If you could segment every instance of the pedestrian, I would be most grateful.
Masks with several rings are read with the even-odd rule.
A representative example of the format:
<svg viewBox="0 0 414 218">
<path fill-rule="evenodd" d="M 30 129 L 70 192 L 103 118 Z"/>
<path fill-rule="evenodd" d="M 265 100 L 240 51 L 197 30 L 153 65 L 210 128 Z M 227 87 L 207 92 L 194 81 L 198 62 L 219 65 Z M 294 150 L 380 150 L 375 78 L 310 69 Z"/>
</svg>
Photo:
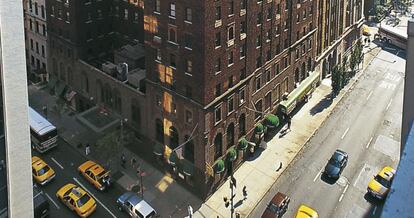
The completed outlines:
<svg viewBox="0 0 414 218">
<path fill-rule="evenodd" d="M 121 165 L 124 169 L 125 167 L 126 159 L 124 154 L 122 154 L 121 157 Z"/>
<path fill-rule="evenodd" d="M 280 162 L 278 169 L 275 171 L 277 172 L 281 170 L 283 166 L 282 162 Z"/>
<path fill-rule="evenodd" d="M 91 152 L 89 143 L 87 143 L 85 147 L 85 154 L 88 156 L 90 153 Z"/>
<path fill-rule="evenodd" d="M 287 117 L 287 129 L 290 130 L 291 122 L 291 117 L 289 114 Z"/>
</svg>

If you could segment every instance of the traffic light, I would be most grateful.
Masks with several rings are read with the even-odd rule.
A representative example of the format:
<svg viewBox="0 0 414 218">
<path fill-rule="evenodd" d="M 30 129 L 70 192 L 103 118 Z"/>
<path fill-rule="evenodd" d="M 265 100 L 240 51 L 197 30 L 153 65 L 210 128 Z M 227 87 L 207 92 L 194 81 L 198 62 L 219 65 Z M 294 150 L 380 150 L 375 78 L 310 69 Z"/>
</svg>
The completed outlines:
<svg viewBox="0 0 414 218">
<path fill-rule="evenodd" d="M 227 197 L 223 197 L 223 199 L 225 203 L 225 207 L 227 208 L 230 204 L 230 203 Z"/>
<path fill-rule="evenodd" d="M 244 198 L 248 197 L 247 196 L 247 193 L 246 186 L 244 186 L 242 190 Z"/>
</svg>

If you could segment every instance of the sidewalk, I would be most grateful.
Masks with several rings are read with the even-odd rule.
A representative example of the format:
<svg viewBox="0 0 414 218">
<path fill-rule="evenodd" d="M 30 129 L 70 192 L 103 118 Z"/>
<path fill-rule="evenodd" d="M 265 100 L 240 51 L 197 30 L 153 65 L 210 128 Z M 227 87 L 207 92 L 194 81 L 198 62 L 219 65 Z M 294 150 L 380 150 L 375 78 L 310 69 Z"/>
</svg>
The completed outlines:
<svg viewBox="0 0 414 218">
<path fill-rule="evenodd" d="M 312 137 L 318 129 L 330 115 L 338 103 L 347 92 L 351 89 L 362 74 L 364 69 L 368 66 L 380 50 L 373 42 L 369 47 L 364 48 L 364 52 L 370 52 L 364 56 L 363 70 L 356 75 L 334 100 L 330 100 L 331 85 L 330 79 L 323 80 L 320 86 L 316 89 L 311 98 L 292 118 L 291 131 L 282 137 L 278 132 L 267 144 L 267 149 L 264 150 L 259 157 L 251 161 L 245 161 L 233 175 L 237 181 L 236 195 L 234 199 L 235 209 L 235 213 L 239 213 L 243 217 L 248 217 L 250 213 L 262 199 L 269 190 L 273 184 L 294 159 L 297 154 Z M 226 208 L 224 204 L 223 197 L 230 197 L 229 179 L 194 213 L 195 217 L 206 217 L 210 218 L 223 217 L 230 217 L 230 207 Z M 242 187 L 246 186 L 248 195 L 246 200 L 243 200 Z M 282 162 L 282 167 L 278 172 L 277 170 Z"/>
<path fill-rule="evenodd" d="M 91 145 L 91 153 L 87 158 L 92 159 L 110 169 L 117 185 L 123 189 L 136 191 L 139 186 L 139 179 L 135 170 L 131 165 L 130 158 L 135 158 L 141 167 L 141 171 L 145 173 L 143 177 L 144 199 L 157 210 L 161 217 L 187 217 L 187 208 L 190 204 L 195 210 L 194 217 L 230 217 L 230 209 L 224 207 L 223 196 L 229 197 L 230 193 L 228 181 L 224 184 L 204 203 L 198 198 L 167 175 L 137 156 L 140 151 L 140 145 L 146 142 L 134 141 L 132 146 L 123 146 L 118 150 L 118 141 L 113 142 L 111 147 L 98 149 L 96 143 L 111 134 L 99 135 L 79 122 L 76 118 L 76 114 L 72 111 L 60 100 L 54 96 L 50 95 L 45 87 L 30 85 L 29 90 L 29 100 L 32 107 L 42 114 L 42 107 L 46 105 L 48 109 L 48 120 L 58 127 L 59 134 L 62 139 L 79 151 L 80 155 L 85 156 L 85 147 L 76 147 L 79 143 Z M 243 163 L 234 175 L 237 180 L 237 185 L 235 201 L 236 206 L 235 211 L 241 214 L 241 217 L 247 217 L 294 158 L 330 114 L 336 105 L 362 74 L 358 73 L 350 82 L 346 88 L 332 101 L 329 97 L 331 91 L 330 80 L 324 80 L 316 90 L 311 98 L 292 119 L 291 131 L 281 138 L 278 133 L 268 142 L 267 147 L 257 159 Z M 368 65 L 380 50 L 371 43 L 371 48 L 364 48 L 364 52 L 369 51 L 371 55 L 365 55 L 364 68 Z M 127 168 L 120 167 L 120 153 L 126 154 Z M 248 194 L 247 200 L 243 201 L 242 188 L 246 184 Z M 281 170 L 277 172 L 281 161 L 283 165 Z"/>
</svg>

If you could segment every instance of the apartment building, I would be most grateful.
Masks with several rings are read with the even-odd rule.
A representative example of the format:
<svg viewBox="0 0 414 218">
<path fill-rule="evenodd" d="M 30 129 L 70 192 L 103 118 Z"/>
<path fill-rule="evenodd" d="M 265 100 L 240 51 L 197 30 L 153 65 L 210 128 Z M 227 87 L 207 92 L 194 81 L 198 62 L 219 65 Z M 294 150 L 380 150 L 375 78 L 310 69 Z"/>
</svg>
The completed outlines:
<svg viewBox="0 0 414 218">
<path fill-rule="evenodd" d="M 47 34 L 46 13 L 45 0 L 23 0 L 24 14 L 25 39 L 26 43 L 26 59 L 28 75 L 32 81 L 47 81 L 48 77 L 47 62 Z"/>
</svg>

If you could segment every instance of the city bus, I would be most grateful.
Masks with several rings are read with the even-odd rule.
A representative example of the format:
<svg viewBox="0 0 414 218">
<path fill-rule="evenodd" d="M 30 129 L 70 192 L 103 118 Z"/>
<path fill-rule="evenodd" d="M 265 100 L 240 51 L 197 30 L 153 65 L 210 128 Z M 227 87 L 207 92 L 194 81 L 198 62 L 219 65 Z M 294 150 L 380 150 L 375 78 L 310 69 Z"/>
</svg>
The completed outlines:
<svg viewBox="0 0 414 218">
<path fill-rule="evenodd" d="M 35 149 L 41 153 L 43 153 L 52 148 L 57 146 L 57 139 L 58 135 L 57 132 L 57 128 L 53 125 L 46 119 L 34 110 L 33 108 L 29 107 L 29 120 L 31 139 L 32 148 Z"/>
<path fill-rule="evenodd" d="M 395 46 L 404 50 L 406 49 L 407 43 L 407 34 L 405 29 L 405 31 L 399 28 L 397 28 L 387 25 L 381 25 L 375 38 L 378 38 L 384 42 Z"/>
</svg>

